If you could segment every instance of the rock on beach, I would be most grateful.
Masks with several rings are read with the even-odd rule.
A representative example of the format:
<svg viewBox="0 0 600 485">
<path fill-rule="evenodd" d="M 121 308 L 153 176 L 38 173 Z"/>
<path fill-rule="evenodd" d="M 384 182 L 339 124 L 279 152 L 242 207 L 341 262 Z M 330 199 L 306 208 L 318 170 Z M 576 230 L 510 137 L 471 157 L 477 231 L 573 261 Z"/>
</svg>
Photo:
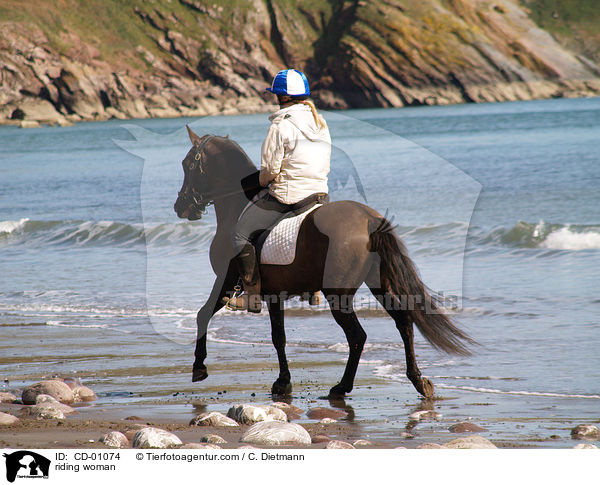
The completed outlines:
<svg viewBox="0 0 600 485">
<path fill-rule="evenodd" d="M 428 419 L 433 419 L 437 420 L 441 418 L 442 414 L 436 412 L 431 410 L 420 410 L 422 411 L 417 411 L 412 413 L 409 417 L 411 420 L 418 421 Z"/>
<path fill-rule="evenodd" d="M 316 407 L 310 409 L 307 413 L 307 417 L 311 419 L 319 420 L 320 421 L 326 418 L 337 420 L 347 417 L 348 413 L 344 411 L 333 409 L 320 407 Z"/>
<path fill-rule="evenodd" d="M 474 423 L 466 422 L 462 422 L 453 425 L 449 427 L 449 431 L 453 433 L 463 433 L 478 432 L 487 431 L 486 429 Z"/>
<path fill-rule="evenodd" d="M 8 426 L 12 425 L 17 424 L 20 422 L 19 418 L 10 414 L 6 413 L 0 412 L 0 426 Z"/>
<path fill-rule="evenodd" d="M 287 416 L 285 412 L 278 408 L 271 406 L 259 406 L 251 404 L 239 404 L 231 407 L 226 415 L 240 424 L 253 424 L 264 421 L 278 421 L 287 422 Z"/>
<path fill-rule="evenodd" d="M 42 413 L 46 410 L 53 410 L 62 412 L 65 415 L 72 414 L 77 412 L 75 409 L 68 405 L 55 401 L 56 402 L 48 401 L 43 401 L 39 403 L 25 409 L 32 415 L 34 415 Z"/>
<path fill-rule="evenodd" d="M 327 449 L 354 449 L 355 447 L 351 444 L 344 441 L 338 440 L 332 440 L 327 443 L 326 448 Z"/>
<path fill-rule="evenodd" d="M 201 443 L 218 444 L 223 444 L 228 442 L 225 439 L 218 435 L 214 434 L 210 434 L 203 436 L 200 441 Z"/>
<path fill-rule="evenodd" d="M 193 418 L 190 422 L 190 426 L 201 426 L 224 427 L 238 427 L 239 423 L 221 413 L 217 412 L 210 412 L 208 413 L 203 413 Z"/>
<path fill-rule="evenodd" d="M 129 448 L 130 444 L 128 438 L 122 433 L 117 431 L 113 431 L 108 433 L 101 437 L 99 441 L 109 447 L 114 448 Z"/>
<path fill-rule="evenodd" d="M 89 402 L 97 400 L 97 397 L 94 391 L 88 387 L 84 386 L 75 386 L 72 390 L 74 397 L 74 402 Z"/>
<path fill-rule="evenodd" d="M 132 447 L 135 448 L 172 448 L 181 446 L 183 443 L 176 435 L 167 431 L 158 428 L 150 427 L 139 430 L 134 437 Z"/>
<path fill-rule="evenodd" d="M 51 396 L 61 403 L 68 404 L 72 404 L 74 401 L 74 397 L 73 392 L 69 386 L 60 380 L 55 379 L 53 380 L 41 381 L 25 389 L 22 393 L 22 402 L 27 405 L 36 404 L 36 399 L 38 395 L 43 394 Z"/>
<path fill-rule="evenodd" d="M 590 439 L 594 440 L 600 438 L 600 432 L 599 428 L 593 425 L 579 425 L 571 430 L 571 437 L 574 439 Z"/>
<path fill-rule="evenodd" d="M 456 449 L 496 449 L 497 447 L 492 443 L 488 440 L 479 435 L 474 435 L 470 436 L 456 439 L 449 442 L 444 445 L 445 448 Z"/>
<path fill-rule="evenodd" d="M 11 393 L 5 392 L 0 392 L 0 403 L 13 403 L 17 401 L 17 397 Z"/>
<path fill-rule="evenodd" d="M 39 420 L 46 419 L 57 419 L 61 420 L 65 419 L 65 413 L 60 409 L 54 407 L 53 403 L 43 403 L 32 406 L 25 411 L 28 412 L 29 416 L 33 417 Z"/>
<path fill-rule="evenodd" d="M 270 406 L 280 409 L 285 412 L 289 420 L 296 419 L 300 417 L 304 412 L 304 410 L 296 406 L 287 403 L 281 402 L 275 402 Z"/>
<path fill-rule="evenodd" d="M 221 449 L 221 447 L 215 444 L 209 443 L 187 443 L 180 447 L 179 449 Z"/>
<path fill-rule="evenodd" d="M 248 429 L 243 435 L 240 441 L 244 443 L 250 443 L 254 444 L 275 446 L 280 445 L 293 445 L 298 444 L 307 445 L 311 444 L 311 438 L 308 432 L 301 426 L 297 424 L 279 421 L 263 421 L 255 424 Z"/>
</svg>

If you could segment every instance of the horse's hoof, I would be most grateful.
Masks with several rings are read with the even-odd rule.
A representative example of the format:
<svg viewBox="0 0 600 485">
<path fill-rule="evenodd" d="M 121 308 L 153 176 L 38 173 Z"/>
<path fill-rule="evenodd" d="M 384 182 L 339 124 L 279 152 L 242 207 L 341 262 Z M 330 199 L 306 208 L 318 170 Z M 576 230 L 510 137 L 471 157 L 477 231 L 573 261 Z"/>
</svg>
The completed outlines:
<svg viewBox="0 0 600 485">
<path fill-rule="evenodd" d="M 337 399 L 344 398 L 347 391 L 343 387 L 338 384 L 332 388 L 331 389 L 328 397 L 331 399 Z"/>
<path fill-rule="evenodd" d="M 282 396 L 286 396 L 292 394 L 292 386 L 290 382 L 282 381 L 278 379 L 273 385 L 271 391 L 272 395 Z"/>
<path fill-rule="evenodd" d="M 192 380 L 192 382 L 198 382 L 203 380 L 207 378 L 208 377 L 208 373 L 206 368 L 202 368 L 198 369 L 193 369 Z"/>
<path fill-rule="evenodd" d="M 434 396 L 434 386 L 432 382 L 428 379 L 426 378 L 422 378 L 422 382 L 419 391 L 426 399 L 432 399 Z"/>
</svg>

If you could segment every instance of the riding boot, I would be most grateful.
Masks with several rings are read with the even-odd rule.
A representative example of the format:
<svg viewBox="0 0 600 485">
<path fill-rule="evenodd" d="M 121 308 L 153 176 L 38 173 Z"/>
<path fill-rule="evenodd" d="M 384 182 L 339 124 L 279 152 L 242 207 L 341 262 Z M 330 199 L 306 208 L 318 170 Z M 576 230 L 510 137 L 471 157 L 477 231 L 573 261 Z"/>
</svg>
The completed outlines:
<svg viewBox="0 0 600 485">
<path fill-rule="evenodd" d="M 261 313 L 261 301 L 260 292 L 261 288 L 259 271 L 255 248 L 250 244 L 246 244 L 241 251 L 234 259 L 243 283 L 245 293 L 228 301 L 227 306 L 237 310 L 247 310 L 254 313 Z"/>
</svg>

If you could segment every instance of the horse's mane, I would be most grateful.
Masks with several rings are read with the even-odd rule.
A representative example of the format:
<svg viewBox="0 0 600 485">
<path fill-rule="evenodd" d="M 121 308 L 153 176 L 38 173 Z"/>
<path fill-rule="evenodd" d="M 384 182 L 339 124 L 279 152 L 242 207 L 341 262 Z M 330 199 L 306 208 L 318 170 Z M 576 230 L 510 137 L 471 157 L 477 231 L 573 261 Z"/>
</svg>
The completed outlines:
<svg viewBox="0 0 600 485">
<path fill-rule="evenodd" d="M 263 189 L 259 182 L 259 172 L 252 161 L 238 143 L 227 136 L 225 137 L 215 135 L 211 141 L 216 141 L 221 145 L 222 153 L 226 161 L 228 173 L 233 177 L 239 177 L 240 183 L 248 199 L 251 200 L 259 191 Z"/>
</svg>

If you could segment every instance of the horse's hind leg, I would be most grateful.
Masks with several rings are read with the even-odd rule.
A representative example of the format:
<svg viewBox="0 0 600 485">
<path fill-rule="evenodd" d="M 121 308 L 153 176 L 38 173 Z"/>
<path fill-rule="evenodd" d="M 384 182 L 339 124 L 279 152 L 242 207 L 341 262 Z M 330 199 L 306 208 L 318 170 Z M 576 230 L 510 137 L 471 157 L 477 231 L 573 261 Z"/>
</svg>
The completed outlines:
<svg viewBox="0 0 600 485">
<path fill-rule="evenodd" d="M 330 390 L 330 396 L 341 396 L 352 391 L 355 377 L 360 358 L 367 336 L 358 319 L 354 312 L 352 299 L 354 295 L 342 294 L 326 294 L 330 306 L 332 314 L 337 323 L 341 326 L 346 336 L 349 346 L 349 355 L 344 374 L 340 382 Z"/>
<path fill-rule="evenodd" d="M 274 298 L 267 301 L 271 324 L 272 334 L 272 341 L 278 356 L 280 371 L 279 377 L 274 383 L 271 391 L 273 395 L 288 395 L 292 393 L 291 376 L 289 370 L 285 351 L 286 339 L 284 324 L 284 315 L 283 302 L 278 298 Z"/>
<path fill-rule="evenodd" d="M 379 291 L 371 287 L 371 290 L 387 312 L 394 320 L 403 340 L 405 350 L 407 371 L 406 375 L 420 394 L 429 399 L 433 397 L 434 391 L 434 387 L 430 380 L 421 376 L 421 373 L 418 367 L 414 350 L 414 335 L 413 324 L 408 318 L 407 312 L 393 307 L 394 298 L 391 294 Z"/>
</svg>

